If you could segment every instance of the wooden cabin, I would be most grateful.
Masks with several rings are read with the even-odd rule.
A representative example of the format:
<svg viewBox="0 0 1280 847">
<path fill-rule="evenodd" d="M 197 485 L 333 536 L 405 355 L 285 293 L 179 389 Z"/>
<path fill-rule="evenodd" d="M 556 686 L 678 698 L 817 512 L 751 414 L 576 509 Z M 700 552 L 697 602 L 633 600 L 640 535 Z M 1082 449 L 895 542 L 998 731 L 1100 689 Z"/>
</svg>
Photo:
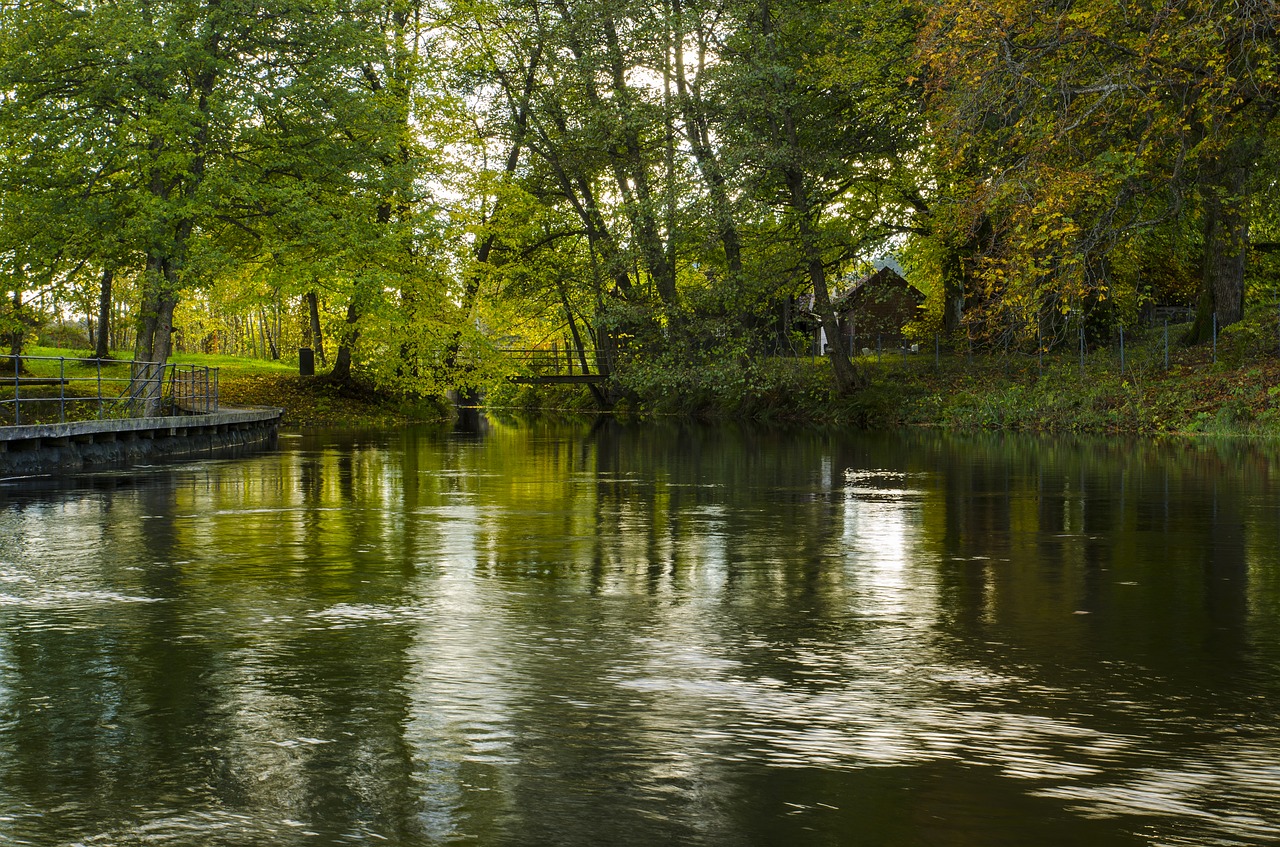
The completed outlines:
<svg viewBox="0 0 1280 847">
<path fill-rule="evenodd" d="M 884 267 L 858 280 L 851 286 L 833 295 L 833 304 L 840 319 L 846 350 L 853 351 L 863 347 L 876 348 L 878 344 L 896 347 L 904 343 L 903 328 L 917 317 L 926 296 L 890 267 Z M 820 345 L 825 339 L 819 328 L 816 340 Z"/>
</svg>

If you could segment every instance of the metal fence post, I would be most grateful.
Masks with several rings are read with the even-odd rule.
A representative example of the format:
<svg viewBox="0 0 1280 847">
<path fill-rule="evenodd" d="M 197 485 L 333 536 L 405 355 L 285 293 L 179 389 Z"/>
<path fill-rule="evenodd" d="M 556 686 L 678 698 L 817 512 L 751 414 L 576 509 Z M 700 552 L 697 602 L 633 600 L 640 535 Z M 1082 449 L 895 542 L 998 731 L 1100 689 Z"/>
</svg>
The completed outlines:
<svg viewBox="0 0 1280 847">
<path fill-rule="evenodd" d="M 1043 371 L 1043 348 L 1041 327 L 1039 317 L 1037 315 L 1037 335 L 1036 339 L 1037 345 L 1037 356 L 1038 370 L 1041 374 Z"/>
<path fill-rule="evenodd" d="M 1083 315 L 1079 317 L 1078 334 L 1079 356 L 1080 367 L 1080 371 L 1083 376 L 1085 365 L 1085 349 L 1084 330 Z"/>
<path fill-rule="evenodd" d="M 59 356 L 59 394 L 60 416 L 60 423 L 66 423 L 66 405 L 65 388 L 66 384 L 65 369 L 65 357 Z"/>
<path fill-rule="evenodd" d="M 99 420 L 104 419 L 104 406 L 102 392 L 102 361 L 100 357 L 95 359 L 96 365 L 97 397 L 98 405 L 98 416 Z"/>
<path fill-rule="evenodd" d="M 21 394 L 20 387 L 21 383 L 20 374 L 20 358 L 16 353 L 13 356 L 14 367 L 15 393 L 15 425 L 21 425 Z"/>
</svg>

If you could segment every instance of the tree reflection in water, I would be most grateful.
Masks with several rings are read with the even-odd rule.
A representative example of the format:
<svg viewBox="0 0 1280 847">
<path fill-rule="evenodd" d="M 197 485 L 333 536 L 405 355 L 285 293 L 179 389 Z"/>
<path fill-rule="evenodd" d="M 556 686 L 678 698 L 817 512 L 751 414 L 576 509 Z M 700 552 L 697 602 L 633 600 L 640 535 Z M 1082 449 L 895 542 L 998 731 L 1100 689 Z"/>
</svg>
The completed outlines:
<svg viewBox="0 0 1280 847">
<path fill-rule="evenodd" d="M 126 482 L 94 477 L 63 486 L 2 488 L 0 571 L 0 837 L 37 843 L 297 843 L 670 844 L 1265 844 L 1279 840 L 1280 520 L 1275 450 L 1260 445 L 766 431 L 684 425 L 530 424 L 483 420 L 462 429 L 290 436 L 271 455 L 146 469 Z"/>
</svg>

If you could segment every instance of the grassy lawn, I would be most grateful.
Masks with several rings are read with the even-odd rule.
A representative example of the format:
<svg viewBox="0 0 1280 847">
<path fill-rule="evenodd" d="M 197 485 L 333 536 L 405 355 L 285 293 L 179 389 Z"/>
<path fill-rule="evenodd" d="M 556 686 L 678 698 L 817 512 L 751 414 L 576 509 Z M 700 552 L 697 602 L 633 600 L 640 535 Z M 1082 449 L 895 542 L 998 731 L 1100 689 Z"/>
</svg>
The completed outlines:
<svg viewBox="0 0 1280 847">
<path fill-rule="evenodd" d="M 223 355 L 175 354 L 170 360 L 177 364 L 218 368 L 219 398 L 221 406 L 275 406 L 285 409 L 283 423 L 287 426 L 393 426 L 415 421 L 444 419 L 447 410 L 438 403 L 392 396 L 365 386 L 345 386 L 321 377 L 299 377 L 296 363 L 252 359 Z M 68 381 L 66 396 L 91 397 L 95 400 L 69 403 L 68 416 L 81 419 L 97 417 L 98 373 L 103 374 L 102 397 L 117 398 L 128 384 L 130 352 L 113 352 L 116 361 L 104 362 L 83 358 L 84 351 L 32 346 L 23 355 L 37 358 L 27 361 L 28 376 L 35 378 L 55 378 L 63 375 Z M 54 401 L 23 409 L 24 423 L 58 419 L 58 403 Z M 58 397 L 58 386 L 24 387 L 23 397 Z M 11 388 L 2 388 L 5 374 L 0 370 L 0 400 L 13 396 Z"/>
</svg>

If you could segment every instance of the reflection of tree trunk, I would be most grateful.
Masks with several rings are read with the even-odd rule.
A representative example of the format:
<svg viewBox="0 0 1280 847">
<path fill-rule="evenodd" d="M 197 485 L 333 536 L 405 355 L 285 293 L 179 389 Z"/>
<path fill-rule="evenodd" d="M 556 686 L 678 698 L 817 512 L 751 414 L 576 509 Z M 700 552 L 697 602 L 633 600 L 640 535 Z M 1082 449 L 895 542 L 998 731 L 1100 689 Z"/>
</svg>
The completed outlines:
<svg viewBox="0 0 1280 847">
<path fill-rule="evenodd" d="M 104 359 L 109 358 L 109 329 L 111 322 L 112 289 L 114 278 L 114 268 L 108 266 L 103 268 L 100 290 L 97 333 L 95 354 L 98 359 Z"/>
<path fill-rule="evenodd" d="M 322 365 L 327 365 L 321 329 L 318 305 L 318 297 L 316 291 L 312 290 L 306 296 L 309 309 L 309 323 L 312 346 Z"/>
<path fill-rule="evenodd" d="M 1202 185 L 1204 248 L 1201 283 L 1195 320 L 1185 340 L 1188 344 L 1201 343 L 1212 338 L 1214 316 L 1219 329 L 1242 319 L 1244 307 L 1244 275 L 1248 250 L 1248 220 L 1245 213 L 1250 156 L 1237 144 L 1225 154 L 1226 159 L 1215 167 L 1206 184 Z"/>
<path fill-rule="evenodd" d="M 1227 484 L 1220 489 L 1216 481 L 1213 485 L 1211 519 L 1203 560 L 1204 606 L 1207 619 L 1205 630 L 1205 644 L 1212 666 L 1226 676 L 1239 667 L 1248 649 L 1249 637 L 1249 606 L 1248 597 L 1249 573 L 1245 524 L 1234 489 Z"/>
</svg>

